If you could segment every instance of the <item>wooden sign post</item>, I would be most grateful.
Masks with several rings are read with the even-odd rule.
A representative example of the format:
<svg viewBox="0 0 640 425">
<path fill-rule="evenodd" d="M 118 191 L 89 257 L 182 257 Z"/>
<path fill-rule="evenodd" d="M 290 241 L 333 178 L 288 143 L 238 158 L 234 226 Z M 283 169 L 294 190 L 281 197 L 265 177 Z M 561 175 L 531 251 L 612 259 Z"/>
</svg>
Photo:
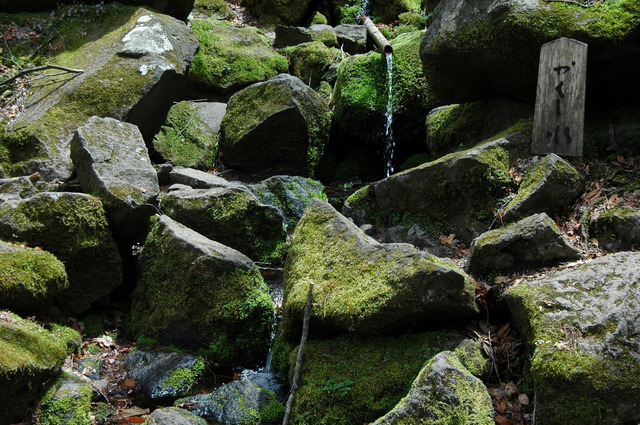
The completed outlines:
<svg viewBox="0 0 640 425">
<path fill-rule="evenodd" d="M 585 94 L 586 88 L 587 44 L 568 38 L 562 38 L 545 44 L 541 47 L 536 100 L 534 119 L 532 154 L 545 154 L 552 153 L 568 156 L 581 156 L 583 147 Z"/>
</svg>

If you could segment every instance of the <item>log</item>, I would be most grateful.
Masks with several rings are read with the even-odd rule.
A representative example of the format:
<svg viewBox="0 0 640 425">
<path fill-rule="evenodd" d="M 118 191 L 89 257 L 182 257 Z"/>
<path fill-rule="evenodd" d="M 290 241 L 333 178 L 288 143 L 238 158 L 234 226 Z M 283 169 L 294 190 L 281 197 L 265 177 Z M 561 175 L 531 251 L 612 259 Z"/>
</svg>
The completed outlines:
<svg viewBox="0 0 640 425">
<path fill-rule="evenodd" d="M 386 54 L 390 54 L 393 52 L 393 48 L 389 42 L 374 24 L 368 17 L 364 17 L 363 22 L 367 30 L 367 32 L 378 48 L 382 52 Z"/>
</svg>

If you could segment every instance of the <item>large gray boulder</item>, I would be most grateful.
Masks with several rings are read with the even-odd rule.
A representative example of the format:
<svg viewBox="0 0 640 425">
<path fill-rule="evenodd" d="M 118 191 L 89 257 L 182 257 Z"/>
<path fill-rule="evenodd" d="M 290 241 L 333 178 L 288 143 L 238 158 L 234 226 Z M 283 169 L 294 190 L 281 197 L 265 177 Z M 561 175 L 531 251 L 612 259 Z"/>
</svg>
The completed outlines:
<svg viewBox="0 0 640 425">
<path fill-rule="evenodd" d="M 43 192 L 26 199 L 10 200 L 0 203 L 0 238 L 9 241 L 17 241 L 25 243 L 31 247 L 40 247 L 54 255 L 65 264 L 69 280 L 69 287 L 60 293 L 54 303 L 68 313 L 77 314 L 88 309 L 90 305 L 107 295 L 122 282 L 122 261 L 110 230 L 106 215 L 100 199 L 86 194 L 58 192 Z"/>
<path fill-rule="evenodd" d="M 28 176 L 20 176 L 22 177 L 6 178 L 0 179 L 0 194 L 3 194 L 3 198 L 11 197 L 18 198 L 27 198 L 34 195 L 38 191 Z"/>
<path fill-rule="evenodd" d="M 639 310 L 637 300 L 640 295 L 640 253 L 624 252 L 599 258 L 573 268 L 557 272 L 549 277 L 521 284 L 506 290 L 505 297 L 515 324 L 524 337 L 531 358 L 530 375 L 536 392 L 536 415 L 541 424 L 596 424 L 600 425 L 637 423 L 640 419 L 638 404 L 640 397 L 640 354 L 638 338 L 640 331 Z"/>
<path fill-rule="evenodd" d="M 26 413 L 28 407 L 42 395 L 42 388 L 59 374 L 67 354 L 65 343 L 55 335 L 47 331 L 32 321 L 23 319 L 12 313 L 0 310 L 0 378 L 0 396 L 4 402 L 0 405 L 0 425 L 7 425 L 19 422 Z"/>
<path fill-rule="evenodd" d="M 511 182 L 509 170 L 512 155 L 509 152 L 516 143 L 503 138 L 466 151 L 453 153 L 439 159 L 391 176 L 378 182 L 375 186 L 375 198 L 380 209 L 385 215 L 411 213 L 417 215 L 426 215 L 429 219 L 442 223 L 448 231 L 455 233 L 460 240 L 468 242 L 488 229 L 502 198 L 506 196 Z"/>
<path fill-rule="evenodd" d="M 42 423 L 63 424 L 68 423 L 72 420 L 78 423 L 90 423 L 91 419 L 91 403 L 94 396 L 94 390 L 91 384 L 68 370 L 65 369 L 44 396 L 40 402 L 38 419 Z"/>
<path fill-rule="evenodd" d="M 176 404 L 202 417 L 212 418 L 216 423 L 228 425 L 239 425 L 252 422 L 261 424 L 268 424 L 279 423 L 284 412 L 284 407 L 277 400 L 273 392 L 262 388 L 248 380 L 238 380 L 223 385 L 210 394 L 201 394 L 177 400 Z"/>
<path fill-rule="evenodd" d="M 168 397 L 183 397 L 194 384 L 205 366 L 204 360 L 196 356 L 184 353 L 165 351 L 157 351 L 135 350 L 126 355 L 124 364 L 128 371 L 130 377 L 136 381 L 140 389 L 149 397 L 153 399 Z"/>
<path fill-rule="evenodd" d="M 352 55 L 367 52 L 367 31 L 365 25 L 349 24 L 342 24 L 335 27 L 338 44 L 345 52 Z"/>
<path fill-rule="evenodd" d="M 149 416 L 146 423 L 149 425 L 207 425 L 206 420 L 195 414 L 185 409 L 181 409 L 176 407 L 165 407 L 163 408 L 154 410 Z"/>
<path fill-rule="evenodd" d="M 159 192 L 158 178 L 149 158 L 148 152 L 141 134 L 136 126 L 110 118 L 91 117 L 83 126 L 78 128 L 71 142 L 71 157 L 79 180 L 85 193 L 89 193 L 102 199 L 117 239 L 128 243 L 135 241 L 140 230 L 154 211 L 153 203 Z"/>
<path fill-rule="evenodd" d="M 449 351 L 445 351 L 436 355 L 427 363 L 413 383 L 409 393 L 388 413 L 374 422 L 373 425 L 397 425 L 409 423 L 423 425 L 432 425 L 444 423 L 463 423 L 462 421 L 479 425 L 494 425 L 492 402 L 486 387 L 479 379 L 467 371 L 455 354 Z"/>
<path fill-rule="evenodd" d="M 555 154 L 549 154 L 531 167 L 525 176 L 516 195 L 504 208 L 503 217 L 504 221 L 513 221 L 531 214 L 544 212 L 550 215 L 559 214 L 568 211 L 572 205 L 584 191 L 584 176 L 569 163 Z"/>
<path fill-rule="evenodd" d="M 615 102 L 621 104 L 638 97 L 640 84 L 635 76 L 640 72 L 640 61 L 636 53 L 638 40 L 637 4 L 632 0 L 625 0 L 612 5 L 606 2 L 549 2 L 542 0 L 517 1 L 513 0 L 444 0 L 436 7 L 420 48 L 425 75 L 434 92 L 447 103 L 461 103 L 498 95 L 520 99 L 532 103 L 535 99 L 540 47 L 545 43 L 563 37 L 568 37 L 587 43 L 589 47 L 589 75 L 587 84 L 588 102 L 599 105 Z"/>
<path fill-rule="evenodd" d="M 561 233 L 557 226 L 550 217 L 543 212 L 526 218 L 507 226 L 484 233 L 472 241 L 467 268 L 470 273 L 510 270 L 517 266 L 536 266 L 555 263 L 565 260 L 575 260 L 579 258 L 580 254 Z"/>
<path fill-rule="evenodd" d="M 283 330 L 288 334 L 297 328 L 305 305 L 310 281 L 314 283 L 314 299 L 322 304 L 312 312 L 312 332 L 330 329 L 346 332 L 370 333 L 406 331 L 408 327 L 474 316 L 477 312 L 474 295 L 476 287 L 470 277 L 451 263 L 428 254 L 408 244 L 380 244 L 365 234 L 348 219 L 337 212 L 330 204 L 313 199 L 294 233 L 284 272 L 285 283 Z"/>
<path fill-rule="evenodd" d="M 163 160 L 171 162 L 174 166 L 189 167 L 205 170 L 212 168 L 217 158 L 218 150 L 218 134 L 221 122 L 226 110 L 226 104 L 217 102 L 200 102 L 182 101 L 171 107 L 166 120 L 160 131 L 155 137 L 153 141 L 154 154 L 160 155 Z"/>
<path fill-rule="evenodd" d="M 262 260 L 267 261 L 276 256 L 277 252 L 286 240 L 283 218 L 276 208 L 263 204 L 247 189 L 241 187 L 231 186 L 224 188 L 198 189 L 189 189 L 172 191 L 163 196 L 161 203 L 161 208 L 166 215 L 207 237 L 237 250 L 255 260 Z"/>
<path fill-rule="evenodd" d="M 69 143 L 76 129 L 87 121 L 91 116 L 110 117 L 138 125 L 145 139 L 149 142 L 160 127 L 165 113 L 186 84 L 187 69 L 198 46 L 194 35 L 184 23 L 165 15 L 157 14 L 145 9 L 132 10 L 121 8 L 113 19 L 83 24 L 79 21 L 75 31 L 95 35 L 76 49 L 51 58 L 52 64 L 85 70 L 82 74 L 71 73 L 57 82 L 39 87 L 37 95 L 29 97 L 23 112 L 10 127 L 6 135 L 10 157 L 20 160 L 2 167 L 11 175 L 25 175 L 39 171 L 45 180 L 67 180 L 72 170 L 69 154 Z"/>
<path fill-rule="evenodd" d="M 281 74 L 265 82 L 255 84 L 233 95 L 229 101 L 226 114 L 222 121 L 220 141 L 224 164 L 229 167 L 250 171 L 269 171 L 273 173 L 312 176 L 315 168 L 322 154 L 329 135 L 330 123 L 328 108 L 319 95 L 299 79 L 287 74 Z"/>
<path fill-rule="evenodd" d="M 253 366 L 263 361 L 266 357 L 274 315 L 273 305 L 266 285 L 257 267 L 248 257 L 233 249 L 209 239 L 166 216 L 152 218 L 152 227 L 142 250 L 140 258 L 140 276 L 133 297 L 129 327 L 132 336 L 152 338 L 164 345 L 174 345 L 194 350 L 202 350 L 212 361 L 225 366 L 237 365 Z"/>
</svg>

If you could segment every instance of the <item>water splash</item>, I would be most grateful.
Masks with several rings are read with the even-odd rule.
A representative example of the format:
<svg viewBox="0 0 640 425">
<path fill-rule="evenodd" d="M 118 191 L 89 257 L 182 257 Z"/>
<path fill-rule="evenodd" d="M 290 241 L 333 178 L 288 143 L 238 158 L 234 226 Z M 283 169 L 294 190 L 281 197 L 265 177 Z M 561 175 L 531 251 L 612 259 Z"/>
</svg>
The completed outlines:
<svg viewBox="0 0 640 425">
<path fill-rule="evenodd" d="M 361 0 L 360 6 L 360 10 L 359 10 L 357 15 L 358 17 L 362 16 L 366 16 L 370 15 L 371 8 L 371 4 L 370 0 Z"/>
<path fill-rule="evenodd" d="M 384 154 L 384 169 L 385 177 L 389 177 L 394 172 L 393 161 L 395 146 L 395 142 L 393 136 L 393 131 L 392 127 L 393 121 L 393 101 L 392 97 L 393 79 L 393 60 L 392 53 L 387 53 L 386 55 L 388 82 L 388 92 L 387 105 L 385 115 L 385 137 L 384 141 L 385 145 Z"/>
</svg>

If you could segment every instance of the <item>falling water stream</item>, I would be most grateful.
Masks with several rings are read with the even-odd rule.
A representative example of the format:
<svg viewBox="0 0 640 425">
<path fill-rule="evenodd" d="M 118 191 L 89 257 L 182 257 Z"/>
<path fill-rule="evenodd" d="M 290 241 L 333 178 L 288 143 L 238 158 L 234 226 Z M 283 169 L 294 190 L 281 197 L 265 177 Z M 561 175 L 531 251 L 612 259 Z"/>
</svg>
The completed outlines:
<svg viewBox="0 0 640 425">
<path fill-rule="evenodd" d="M 393 108 L 392 89 L 393 85 L 392 83 L 393 77 L 392 73 L 393 69 L 393 60 L 392 53 L 386 53 L 388 88 L 388 92 L 387 105 L 385 115 L 385 126 L 384 141 L 385 145 L 384 150 L 384 169 L 385 177 L 389 177 L 394 172 L 393 163 L 393 159 L 395 147 L 395 142 L 393 136 L 393 131 L 392 127 L 393 119 Z"/>
</svg>

